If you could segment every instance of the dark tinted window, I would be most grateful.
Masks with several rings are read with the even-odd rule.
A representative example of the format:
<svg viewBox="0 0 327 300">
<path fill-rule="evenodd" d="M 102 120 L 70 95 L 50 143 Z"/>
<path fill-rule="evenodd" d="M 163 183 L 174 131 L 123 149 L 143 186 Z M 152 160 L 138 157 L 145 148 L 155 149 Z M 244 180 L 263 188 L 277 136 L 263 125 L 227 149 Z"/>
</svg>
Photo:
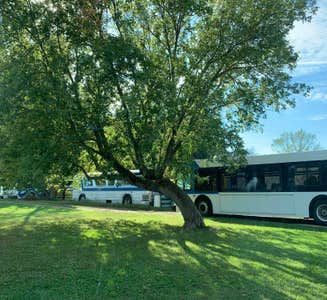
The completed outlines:
<svg viewBox="0 0 327 300">
<path fill-rule="evenodd" d="M 195 174 L 194 181 L 195 192 L 217 192 L 217 170 L 215 169 L 201 169 L 203 170 L 199 170 L 197 174 Z"/>
<path fill-rule="evenodd" d="M 245 191 L 246 183 L 246 176 L 245 172 L 239 172 L 236 174 L 224 174 L 222 177 L 222 181 L 221 189 L 222 191 L 235 192 L 240 192 Z"/>
<path fill-rule="evenodd" d="M 325 186 L 325 191 L 327 188 L 327 162 L 322 162 L 321 165 L 320 172 L 321 180 L 321 184 Z"/>
<path fill-rule="evenodd" d="M 305 183 L 304 183 L 305 185 L 314 186 L 320 185 L 320 172 L 319 167 L 315 166 L 315 167 L 308 166 L 310 167 L 307 167 L 307 171 Z"/>
<path fill-rule="evenodd" d="M 267 167 L 266 165 L 264 172 L 264 176 L 265 188 L 267 192 L 281 192 L 282 190 L 282 183 L 281 176 L 282 172 L 281 165 L 268 165 Z"/>
<path fill-rule="evenodd" d="M 327 161 L 322 162 L 290 163 L 265 165 L 251 165 L 232 173 L 227 172 L 227 170 L 221 169 L 210 172 L 208 169 L 204 172 L 200 169 L 200 177 L 203 177 L 196 183 L 197 191 L 216 191 L 216 182 L 215 178 L 219 177 L 219 191 L 224 192 L 279 192 L 302 191 L 323 191 L 327 190 Z"/>
<path fill-rule="evenodd" d="M 281 165 L 258 165 L 256 166 L 249 166 L 238 172 L 233 174 L 229 174 L 225 172 L 222 177 L 222 181 L 220 185 L 220 190 L 227 192 L 274 192 L 281 191 Z"/>
<path fill-rule="evenodd" d="M 304 167 L 297 167 L 295 168 L 294 177 L 294 183 L 297 191 L 301 186 L 304 186 L 306 181 L 306 168 Z"/>
<path fill-rule="evenodd" d="M 259 190 L 263 190 L 263 182 L 264 182 L 262 174 L 262 170 L 257 166 L 250 166 L 246 168 L 245 175 L 245 182 L 246 180 L 245 186 L 245 190 L 243 191 L 250 192 L 258 192 Z"/>
<path fill-rule="evenodd" d="M 322 190 L 324 174 L 324 163 L 314 162 L 309 162 L 305 163 L 296 163 L 288 164 L 287 169 L 287 191 L 315 191 Z"/>
</svg>

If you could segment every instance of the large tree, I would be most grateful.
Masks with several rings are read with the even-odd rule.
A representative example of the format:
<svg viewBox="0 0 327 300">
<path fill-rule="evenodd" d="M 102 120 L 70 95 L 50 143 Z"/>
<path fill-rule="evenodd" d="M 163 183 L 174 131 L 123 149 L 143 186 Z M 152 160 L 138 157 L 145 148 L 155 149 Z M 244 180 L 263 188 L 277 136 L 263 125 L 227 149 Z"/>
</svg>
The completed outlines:
<svg viewBox="0 0 327 300">
<path fill-rule="evenodd" d="M 317 139 L 316 135 L 305 131 L 302 129 L 294 132 L 283 132 L 279 138 L 273 140 L 273 142 L 271 146 L 274 151 L 278 153 L 303 152 L 307 151 L 322 150 L 321 146 Z"/>
<path fill-rule="evenodd" d="M 205 227 L 203 221 L 190 198 L 170 180 L 186 173 L 195 152 L 204 152 L 221 160 L 241 161 L 245 153 L 239 132 L 256 125 L 268 107 L 279 110 L 293 104 L 292 94 L 306 91 L 306 86 L 292 82 L 288 70 L 296 67 L 297 55 L 286 37 L 296 21 L 308 21 L 316 9 L 314 0 L 237 0 L 233 1 L 225 0 L 135 0 L 0 0 L 0 13 L 2 17 L 0 65 L 0 125 L 5 136 L 2 153 L 14 170 L 23 172 L 23 168 L 48 168 L 49 172 L 80 167 L 80 155 L 87 156 L 97 170 L 106 173 L 114 169 L 132 183 L 146 189 L 163 193 L 175 201 L 180 208 L 187 228 Z M 138 168 L 144 176 L 138 178 L 128 170 Z"/>
</svg>

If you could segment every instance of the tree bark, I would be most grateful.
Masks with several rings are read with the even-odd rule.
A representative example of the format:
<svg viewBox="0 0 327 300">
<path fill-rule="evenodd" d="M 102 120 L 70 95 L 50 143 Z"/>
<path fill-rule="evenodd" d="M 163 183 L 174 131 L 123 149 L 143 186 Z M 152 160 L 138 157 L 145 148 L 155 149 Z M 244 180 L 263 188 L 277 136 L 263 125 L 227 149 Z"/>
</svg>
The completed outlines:
<svg viewBox="0 0 327 300">
<path fill-rule="evenodd" d="M 176 204 L 179 208 L 181 212 L 184 219 L 184 223 L 183 227 L 186 229 L 191 230 L 195 229 L 206 228 L 202 217 L 199 211 L 198 211 L 190 197 L 181 189 L 175 184 L 169 180 L 162 180 L 159 184 L 159 192 L 163 194 L 169 198 L 175 201 Z"/>
<path fill-rule="evenodd" d="M 67 188 L 65 187 L 62 192 L 62 200 L 65 200 L 66 196 L 66 192 Z"/>
</svg>

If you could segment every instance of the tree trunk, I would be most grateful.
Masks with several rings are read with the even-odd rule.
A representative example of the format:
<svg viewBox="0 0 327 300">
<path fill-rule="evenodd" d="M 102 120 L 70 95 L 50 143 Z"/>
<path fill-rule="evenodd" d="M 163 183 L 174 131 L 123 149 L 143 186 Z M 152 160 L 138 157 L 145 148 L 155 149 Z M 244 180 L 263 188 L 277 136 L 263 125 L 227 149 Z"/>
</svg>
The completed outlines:
<svg viewBox="0 0 327 300">
<path fill-rule="evenodd" d="M 190 230 L 194 229 L 205 228 L 205 225 L 202 217 L 199 211 L 198 211 L 190 197 L 181 189 L 175 184 L 169 180 L 164 180 L 159 183 L 159 192 L 165 195 L 169 198 L 175 201 L 176 204 L 179 208 L 181 212 L 184 219 L 184 223 L 183 227 Z"/>
<path fill-rule="evenodd" d="M 100 155 L 108 161 L 113 161 L 113 166 L 120 175 L 133 185 L 143 188 L 147 190 L 155 192 L 159 192 L 165 195 L 169 198 L 173 200 L 179 208 L 183 216 L 184 220 L 184 229 L 191 229 L 206 228 L 202 217 L 200 213 L 196 208 L 193 202 L 189 196 L 181 189 L 174 183 L 167 178 L 159 179 L 150 179 L 142 177 L 138 177 L 129 170 L 119 163 L 108 150 L 109 146 L 106 144 L 106 140 L 103 131 L 96 131 L 97 140 L 100 149 L 103 148 L 107 150 L 103 153 L 100 152 Z"/>
<path fill-rule="evenodd" d="M 62 200 L 65 200 L 66 196 L 66 192 L 67 188 L 64 188 L 62 194 Z"/>
</svg>

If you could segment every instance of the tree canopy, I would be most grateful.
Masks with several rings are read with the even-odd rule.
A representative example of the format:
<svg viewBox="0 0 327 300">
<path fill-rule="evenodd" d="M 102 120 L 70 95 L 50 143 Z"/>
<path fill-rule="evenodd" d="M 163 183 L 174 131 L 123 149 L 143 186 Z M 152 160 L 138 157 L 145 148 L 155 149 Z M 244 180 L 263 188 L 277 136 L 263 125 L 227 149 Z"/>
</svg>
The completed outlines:
<svg viewBox="0 0 327 300">
<path fill-rule="evenodd" d="M 279 138 L 273 140 L 273 142 L 271 146 L 274 151 L 278 153 L 303 152 L 308 151 L 321 150 L 322 148 L 320 144 L 317 139 L 316 135 L 305 131 L 302 129 L 294 132 L 285 132 L 281 134 Z"/>
<path fill-rule="evenodd" d="M 59 172 L 70 173 L 83 168 L 83 161 L 90 161 L 97 170 L 105 173 L 114 169 L 135 185 L 167 194 L 180 206 L 186 222 L 203 225 L 189 198 L 170 179 L 187 172 L 195 152 L 202 152 L 223 161 L 240 162 L 244 157 L 243 143 L 239 133 L 256 125 L 268 108 L 280 110 L 294 104 L 292 95 L 307 92 L 307 86 L 292 81 L 289 71 L 295 68 L 298 56 L 286 37 L 296 21 L 309 21 L 316 8 L 314 0 L 261 0 L 257 1 L 191 0 L 176 1 L 168 0 L 69 0 L 0 0 L 0 12 L 2 19 L 0 30 L 0 132 L 3 145 L 0 151 L 7 177 L 24 184 L 26 180 Z M 142 178 L 132 175 L 130 168 L 138 169 L 144 174 Z"/>
</svg>

